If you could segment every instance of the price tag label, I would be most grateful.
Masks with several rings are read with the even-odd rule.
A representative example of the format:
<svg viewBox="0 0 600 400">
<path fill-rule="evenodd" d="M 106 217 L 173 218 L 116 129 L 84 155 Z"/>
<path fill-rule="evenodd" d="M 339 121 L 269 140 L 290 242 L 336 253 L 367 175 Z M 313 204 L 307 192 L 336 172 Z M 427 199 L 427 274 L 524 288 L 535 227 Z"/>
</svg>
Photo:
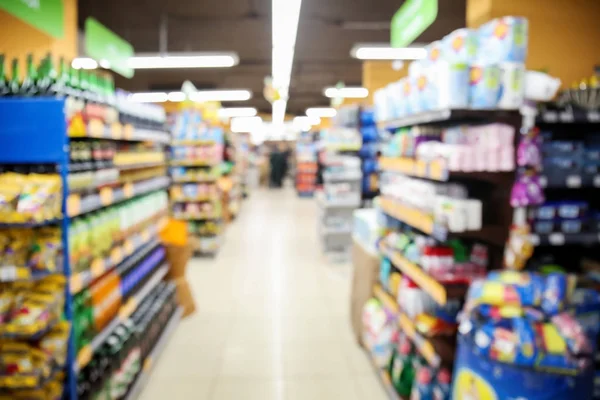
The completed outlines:
<svg viewBox="0 0 600 400">
<path fill-rule="evenodd" d="M 72 217 L 78 215 L 81 211 L 81 199 L 79 195 L 77 194 L 70 194 L 67 200 L 67 214 Z"/>
<path fill-rule="evenodd" d="M 92 263 L 90 269 L 93 278 L 96 278 L 102 275 L 105 271 L 105 265 L 104 260 L 100 259 L 95 259 Z"/>
<path fill-rule="evenodd" d="M 123 187 L 123 192 L 126 198 L 130 198 L 134 196 L 134 187 L 132 183 L 126 183 Z"/>
<path fill-rule="evenodd" d="M 111 262 L 115 265 L 119 264 L 122 261 L 123 257 L 122 252 L 120 247 L 117 247 L 112 250 L 110 255 L 111 259 Z"/>
<path fill-rule="evenodd" d="M 141 235 L 142 241 L 146 242 L 149 241 L 150 237 L 150 233 L 149 229 L 145 229 L 145 230 L 141 232 Z"/>
<path fill-rule="evenodd" d="M 131 240 L 126 240 L 124 244 L 124 246 L 125 254 L 130 255 L 134 252 L 134 246 Z"/>
<path fill-rule="evenodd" d="M 83 368 L 91 361 L 93 353 L 92 349 L 90 345 L 86 346 L 80 350 L 77 356 L 77 361 L 79 369 Z"/>
<path fill-rule="evenodd" d="M 101 138 L 104 136 L 105 132 L 105 125 L 100 120 L 96 119 L 92 119 L 88 124 L 88 136 L 89 136 L 97 138 Z"/>
<path fill-rule="evenodd" d="M 6 266 L 0 268 L 0 281 L 5 282 L 11 282 L 17 279 L 17 268 L 14 266 Z"/>
<path fill-rule="evenodd" d="M 131 299 L 123 306 L 122 306 L 119 312 L 119 317 L 123 320 L 127 319 L 134 311 L 136 308 L 136 304 L 134 300 L 135 299 Z"/>
<path fill-rule="evenodd" d="M 110 188 L 102 188 L 100 191 L 100 196 L 101 204 L 105 206 L 112 204 L 113 200 L 113 190 Z"/>
<path fill-rule="evenodd" d="M 80 291 L 82 289 L 83 285 L 82 278 L 81 274 L 77 273 L 79 274 L 73 275 L 70 279 L 70 285 L 71 293 L 76 293 Z"/>
<path fill-rule="evenodd" d="M 118 139 L 122 138 L 123 132 L 123 127 L 120 123 L 116 122 L 111 125 L 111 135 L 113 139 Z"/>
<path fill-rule="evenodd" d="M 570 188 L 577 188 L 581 187 L 581 182 L 582 184 L 581 177 L 577 175 L 570 175 L 572 176 L 568 176 L 566 182 L 566 186 Z"/>
<path fill-rule="evenodd" d="M 133 126 L 130 124 L 126 124 L 123 129 L 123 138 L 127 140 L 131 140 L 133 138 L 134 130 Z"/>
</svg>

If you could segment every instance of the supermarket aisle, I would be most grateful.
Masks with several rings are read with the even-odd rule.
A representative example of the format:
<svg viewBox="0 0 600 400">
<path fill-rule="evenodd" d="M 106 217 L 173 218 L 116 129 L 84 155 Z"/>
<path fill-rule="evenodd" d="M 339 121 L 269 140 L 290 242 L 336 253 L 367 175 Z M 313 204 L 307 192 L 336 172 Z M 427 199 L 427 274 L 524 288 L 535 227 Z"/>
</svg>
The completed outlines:
<svg viewBox="0 0 600 400">
<path fill-rule="evenodd" d="M 244 204 L 240 218 L 228 229 L 225 243 L 216 260 L 194 260 L 187 271 L 197 299 L 198 311 L 194 316 L 183 321 L 155 367 L 148 386 L 141 396 L 142 400 L 188 399 L 227 400 L 231 399 L 258 400 L 282 399 L 315 400 L 377 400 L 386 398 L 368 361 L 351 336 L 347 314 L 350 273 L 347 266 L 327 265 L 321 254 L 316 233 L 317 208 L 313 200 L 298 199 L 293 190 L 255 192 Z"/>
</svg>

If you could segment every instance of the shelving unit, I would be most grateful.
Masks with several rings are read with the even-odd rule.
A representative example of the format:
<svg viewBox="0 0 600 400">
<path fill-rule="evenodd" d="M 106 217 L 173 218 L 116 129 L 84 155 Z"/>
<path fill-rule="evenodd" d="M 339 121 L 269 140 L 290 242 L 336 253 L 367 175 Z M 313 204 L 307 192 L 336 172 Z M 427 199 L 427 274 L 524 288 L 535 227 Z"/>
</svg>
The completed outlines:
<svg viewBox="0 0 600 400">
<path fill-rule="evenodd" d="M 21 224 L 22 227 L 33 228 L 58 224 L 61 230 L 64 265 L 61 270 L 67 281 L 65 293 L 65 318 L 74 325 L 77 320 L 75 298 L 83 291 L 93 288 L 110 273 L 117 277 L 117 291 L 125 290 L 121 287 L 121 274 L 129 274 L 146 260 L 147 255 L 152 253 L 154 257 L 165 257 L 157 238 L 159 230 L 165 221 L 167 209 L 159 210 L 128 230 L 119 233 L 120 239 L 111 247 L 106 256 L 91 258 L 85 269 L 76 272 L 71 262 L 70 230 L 74 218 L 91 215 L 96 211 L 130 201 L 146 194 L 164 191 L 170 184 L 169 177 L 162 176 L 106 186 L 94 184 L 75 193 L 69 191 L 69 150 L 70 140 L 100 139 L 117 142 L 154 142 L 154 146 L 163 146 L 170 140 L 167 132 L 138 128 L 118 123 L 108 125 L 96 120 L 85 122 L 79 113 L 72 117 L 67 124 L 65 100 L 54 98 L 1 98 L 0 103 L 0 143 L 5 150 L 0 156 L 0 162 L 4 165 L 53 165 L 62 182 L 61 205 L 63 217 L 44 222 Z M 89 344 L 76 351 L 74 328 L 69 336 L 64 396 L 72 400 L 77 400 L 77 376 L 116 327 L 133 313 L 151 290 L 162 281 L 169 267 L 162 261 L 148 271 L 142 279 L 147 279 L 137 291 L 123 295 L 124 302 L 120 305 L 112 320 L 100 331 L 95 333 Z M 38 280 L 39 276 L 22 268 L 7 268 L 3 265 L 0 269 L 1 280 Z M 123 170 L 149 168 L 164 165 L 163 162 L 126 165 Z M 1 228 L 15 227 L 19 224 L 2 224 Z"/>
</svg>

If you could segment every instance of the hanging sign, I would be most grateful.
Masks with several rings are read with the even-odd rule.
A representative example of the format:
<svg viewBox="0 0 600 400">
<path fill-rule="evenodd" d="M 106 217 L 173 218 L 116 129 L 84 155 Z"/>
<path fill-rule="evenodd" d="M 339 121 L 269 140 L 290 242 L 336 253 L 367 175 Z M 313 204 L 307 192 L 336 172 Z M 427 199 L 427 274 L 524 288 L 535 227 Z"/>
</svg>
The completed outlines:
<svg viewBox="0 0 600 400">
<path fill-rule="evenodd" d="M 0 9 L 1 9 L 49 35 L 56 38 L 62 38 L 64 35 L 64 17 L 63 0 L 0 0 Z"/>
<path fill-rule="evenodd" d="M 125 77 L 130 78 L 134 76 L 134 70 L 128 65 L 129 59 L 133 56 L 134 52 L 132 45 L 127 42 L 93 18 L 88 17 L 85 22 L 85 43 L 86 53 L 91 57 L 100 62 L 108 63 L 107 67 Z"/>
<path fill-rule="evenodd" d="M 438 13 L 438 0 L 406 0 L 393 17 L 391 23 L 391 46 L 395 48 L 408 46 L 435 21 Z"/>
</svg>

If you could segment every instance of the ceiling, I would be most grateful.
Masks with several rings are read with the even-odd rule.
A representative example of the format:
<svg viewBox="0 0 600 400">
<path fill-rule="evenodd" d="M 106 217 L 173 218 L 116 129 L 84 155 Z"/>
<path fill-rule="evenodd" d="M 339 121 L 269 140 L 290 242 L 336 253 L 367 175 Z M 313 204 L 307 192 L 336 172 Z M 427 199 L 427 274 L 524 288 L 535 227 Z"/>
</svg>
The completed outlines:
<svg viewBox="0 0 600 400">
<path fill-rule="evenodd" d="M 86 18 L 92 16 L 132 44 L 137 52 L 158 52 L 160 48 L 160 24 L 166 20 L 166 50 L 170 52 L 195 51 L 233 51 L 239 54 L 240 64 L 232 68 L 209 69 L 137 70 L 133 79 L 117 77 L 116 86 L 132 91 L 178 90 L 185 79 L 191 80 L 198 88 L 213 89 L 250 89 L 255 94 L 250 101 L 239 103 L 227 103 L 228 106 L 240 105 L 257 107 L 260 111 L 270 113 L 271 107 L 262 94 L 264 78 L 271 75 L 271 0 L 222 0 L 218 1 L 190 0 L 163 1 L 159 0 L 79 0 L 79 25 L 82 30 Z M 298 32 L 288 105 L 288 113 L 303 115 L 307 107 L 329 105 L 329 100 L 322 95 L 323 88 L 341 81 L 348 86 L 361 84 L 361 62 L 350 57 L 350 50 L 355 43 L 376 43 L 389 42 L 389 20 L 404 1 L 396 0 L 303 0 Z M 439 2 L 438 20 L 416 41 L 429 42 L 437 39 L 457 28 L 465 26 L 465 0 L 444 0 Z M 367 28 L 356 26 L 355 22 L 380 22 Z"/>
</svg>

